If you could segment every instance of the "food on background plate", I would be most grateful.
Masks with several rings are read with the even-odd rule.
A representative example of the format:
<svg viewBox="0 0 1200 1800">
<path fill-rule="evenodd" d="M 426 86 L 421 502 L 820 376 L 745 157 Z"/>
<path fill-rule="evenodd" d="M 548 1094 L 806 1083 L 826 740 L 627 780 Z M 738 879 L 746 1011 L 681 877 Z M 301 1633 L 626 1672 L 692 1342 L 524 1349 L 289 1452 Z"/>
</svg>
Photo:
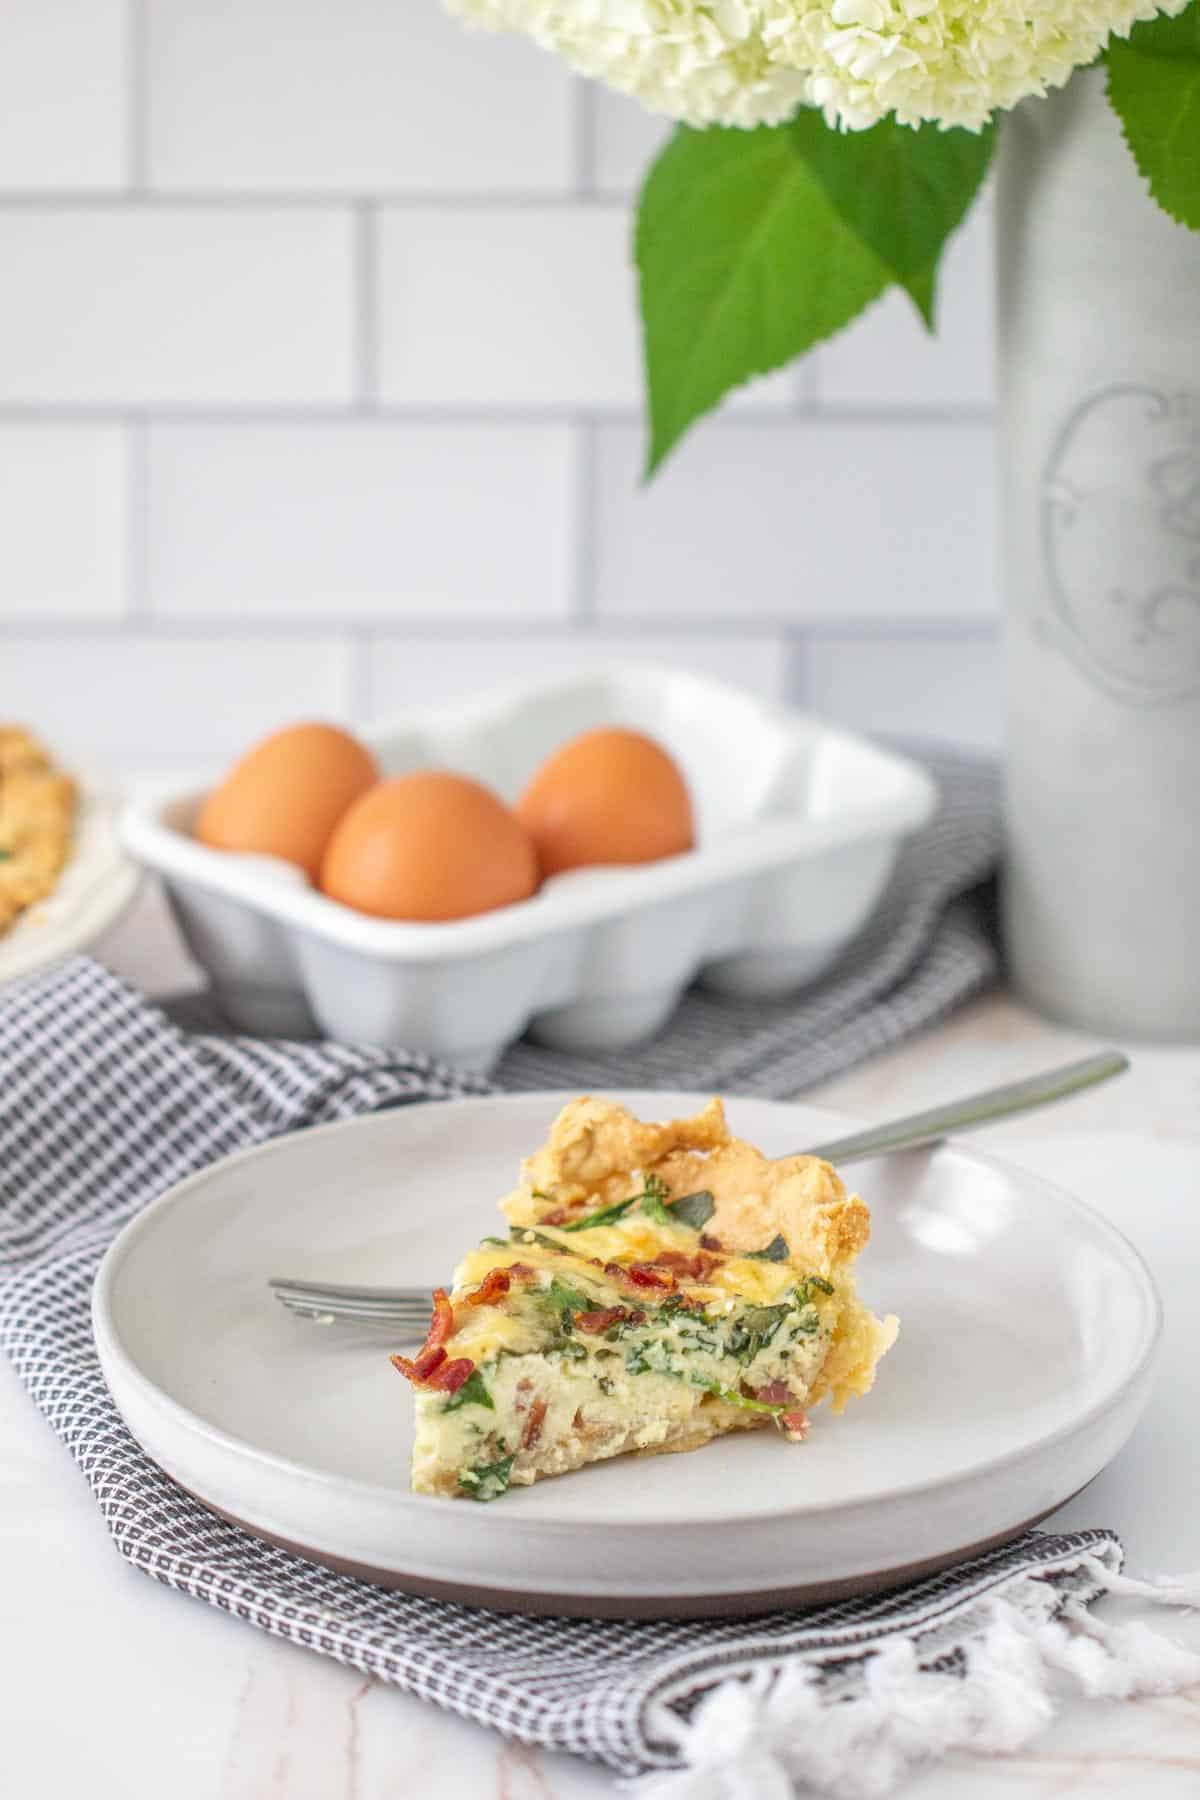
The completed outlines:
<svg viewBox="0 0 1200 1800">
<path fill-rule="evenodd" d="M 481 914 L 529 897 L 538 887 L 537 859 L 531 839 L 512 811 L 486 787 L 471 779 L 445 771 L 420 771 L 380 783 L 360 798 L 337 825 L 322 862 L 319 886 L 328 896 L 362 912 L 396 920 L 445 921 Z"/>
<path fill-rule="evenodd" d="M 0 725 L 0 935 L 4 934 L 28 908 L 51 894 L 70 853 L 78 801 L 77 789 L 73 779 L 55 766 L 46 750 L 27 729 L 14 725 Z"/>
<path fill-rule="evenodd" d="M 559 748 L 540 765 L 517 802 L 517 813 L 536 844 L 543 877 L 583 866 L 644 863 L 683 853 L 694 846 L 694 823 L 688 786 L 675 761 L 661 745 L 643 733 L 627 729 L 603 728 L 584 732 Z"/>
<path fill-rule="evenodd" d="M 391 1359 L 415 1387 L 417 1423 L 411 1478 L 415 1492 L 491 1500 L 508 1489 L 628 1452 L 686 1451 L 731 1431 L 773 1426 L 793 1442 L 808 1435 L 808 1407 L 827 1397 L 835 1413 L 871 1387 L 877 1363 L 898 1334 L 896 1318 L 877 1319 L 856 1296 L 852 1266 L 869 1238 L 869 1210 L 827 1163 L 804 1155 L 774 1162 L 730 1134 L 719 1099 L 691 1119 L 646 1124 L 615 1103 L 583 1097 L 562 1109 L 544 1146 L 523 1164 L 521 1185 L 501 1203 L 509 1237 L 489 1237 L 458 1266 L 451 1292 L 436 1290 L 431 1332 L 416 1357 Z"/>
<path fill-rule="evenodd" d="M 326 846 L 337 823 L 351 805 L 381 777 L 374 756 L 347 731 L 327 723 L 303 723 L 277 731 L 254 745 L 206 798 L 195 824 L 194 835 L 201 843 L 223 850 L 274 856 L 300 867 L 312 879 L 316 879 Z"/>
</svg>

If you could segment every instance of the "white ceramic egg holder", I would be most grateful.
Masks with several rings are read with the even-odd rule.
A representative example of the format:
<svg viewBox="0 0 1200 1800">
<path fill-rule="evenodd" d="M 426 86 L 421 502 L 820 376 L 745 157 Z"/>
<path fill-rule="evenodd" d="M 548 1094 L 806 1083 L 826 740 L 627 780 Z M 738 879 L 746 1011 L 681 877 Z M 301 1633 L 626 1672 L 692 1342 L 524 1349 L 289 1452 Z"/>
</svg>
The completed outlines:
<svg viewBox="0 0 1200 1800">
<path fill-rule="evenodd" d="M 217 1001 L 238 1028 L 269 1035 L 323 1035 L 345 1041 L 422 1050 L 464 1067 L 485 1070 L 526 1029 L 547 1045 L 579 1051 L 621 1049 L 658 1030 L 692 980 L 735 997 L 782 997 L 822 974 L 866 919 L 889 877 L 902 839 L 933 814 L 935 785 L 921 767 L 865 741 L 711 680 L 656 668 L 615 669 L 410 713 L 390 727 L 363 733 L 388 775 L 433 765 L 475 776 L 511 802 L 543 759 L 579 731 L 601 725 L 625 725 L 650 732 L 674 754 L 689 781 L 697 819 L 697 849 L 654 864 L 573 871 L 553 878 L 530 900 L 461 921 L 433 924 L 386 921 L 354 912 L 311 888 L 300 871 L 276 859 L 218 852 L 192 840 L 190 829 L 201 795 L 190 792 L 126 811 L 121 830 L 126 848 L 160 875 L 191 951 L 207 972 Z"/>
</svg>

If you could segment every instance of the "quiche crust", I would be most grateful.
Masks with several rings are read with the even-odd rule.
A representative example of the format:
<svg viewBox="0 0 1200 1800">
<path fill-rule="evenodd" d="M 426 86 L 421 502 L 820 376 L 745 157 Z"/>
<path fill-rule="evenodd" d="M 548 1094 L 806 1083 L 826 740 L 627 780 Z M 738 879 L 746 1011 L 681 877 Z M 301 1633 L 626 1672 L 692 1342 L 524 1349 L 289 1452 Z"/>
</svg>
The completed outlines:
<svg viewBox="0 0 1200 1800">
<path fill-rule="evenodd" d="M 0 936 L 13 925 L 20 914 L 52 891 L 70 852 L 77 802 L 77 790 L 71 778 L 55 768 L 43 747 L 26 729 L 15 726 L 0 726 Z"/>
<path fill-rule="evenodd" d="M 415 1359 L 393 1358 L 417 1389 L 417 1430 L 411 1478 L 415 1491 L 482 1499 L 616 1455 L 685 1451 L 732 1431 L 776 1427 L 794 1442 L 808 1435 L 807 1407 L 827 1398 L 835 1412 L 871 1387 L 878 1361 L 897 1336 L 897 1320 L 876 1318 L 856 1296 L 852 1265 L 870 1237 L 869 1210 L 826 1162 L 803 1156 L 772 1161 L 730 1134 L 719 1099 L 692 1118 L 646 1123 L 611 1101 L 588 1096 L 564 1106 L 543 1146 L 524 1162 L 518 1187 L 500 1202 L 510 1235 L 488 1239 L 459 1264 L 450 1295 L 438 1290 L 429 1340 Z"/>
</svg>

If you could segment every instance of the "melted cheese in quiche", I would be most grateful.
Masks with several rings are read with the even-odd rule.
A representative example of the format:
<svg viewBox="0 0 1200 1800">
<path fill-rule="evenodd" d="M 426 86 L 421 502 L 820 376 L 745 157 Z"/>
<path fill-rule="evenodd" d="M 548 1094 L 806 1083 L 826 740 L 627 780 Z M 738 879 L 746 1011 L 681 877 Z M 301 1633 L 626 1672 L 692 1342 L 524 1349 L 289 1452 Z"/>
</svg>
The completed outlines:
<svg viewBox="0 0 1200 1800">
<path fill-rule="evenodd" d="M 412 1485 L 420 1491 L 491 1498 L 506 1488 L 624 1452 L 692 1448 L 725 1431 L 777 1424 L 794 1440 L 808 1431 L 804 1407 L 827 1396 L 836 1411 L 871 1385 L 876 1364 L 896 1336 L 896 1320 L 877 1320 L 856 1298 L 851 1265 L 869 1236 L 869 1214 L 827 1163 L 801 1157 L 772 1162 L 730 1135 L 718 1100 L 693 1119 L 650 1125 L 602 1099 L 584 1099 L 564 1107 L 545 1144 L 523 1167 L 521 1185 L 500 1204 L 510 1225 L 508 1238 L 489 1238 L 458 1265 L 449 1302 L 443 1298 L 428 1345 L 414 1363 L 395 1359 L 416 1384 L 418 1422 Z"/>
</svg>

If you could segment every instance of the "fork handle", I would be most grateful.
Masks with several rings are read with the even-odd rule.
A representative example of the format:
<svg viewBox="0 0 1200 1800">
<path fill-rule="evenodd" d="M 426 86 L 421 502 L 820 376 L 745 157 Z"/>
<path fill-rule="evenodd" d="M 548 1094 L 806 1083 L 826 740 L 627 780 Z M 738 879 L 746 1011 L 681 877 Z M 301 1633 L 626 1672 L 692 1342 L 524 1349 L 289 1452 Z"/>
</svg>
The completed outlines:
<svg viewBox="0 0 1200 1800">
<path fill-rule="evenodd" d="M 1109 1050 L 1013 1083 L 1005 1084 L 812 1147 L 805 1152 L 837 1164 L 927 1146 L 943 1139 L 1070 1096 L 1128 1070 L 1129 1059 L 1118 1051 Z"/>
</svg>

